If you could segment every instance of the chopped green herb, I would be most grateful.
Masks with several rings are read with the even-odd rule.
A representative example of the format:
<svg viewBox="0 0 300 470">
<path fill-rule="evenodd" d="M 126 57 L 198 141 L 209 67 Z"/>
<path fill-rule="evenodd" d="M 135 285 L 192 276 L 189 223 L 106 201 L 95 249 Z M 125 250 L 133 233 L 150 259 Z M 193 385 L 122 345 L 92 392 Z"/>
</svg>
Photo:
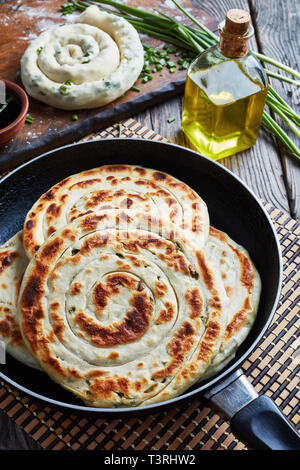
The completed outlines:
<svg viewBox="0 0 300 470">
<path fill-rule="evenodd" d="M 70 95 L 69 94 L 68 87 L 72 85 L 72 82 L 69 80 L 67 80 L 64 84 L 59 87 L 59 93 L 63 95 L 64 96 Z"/>
<path fill-rule="evenodd" d="M 170 123 L 174 122 L 176 119 L 174 116 L 169 118 L 168 118 L 167 122 Z"/>
<path fill-rule="evenodd" d="M 43 48 L 43 46 L 40 46 L 37 50 L 37 54 L 39 55 Z"/>
<path fill-rule="evenodd" d="M 152 46 L 146 43 L 141 44 L 143 45 L 143 47 L 146 51 L 152 48 Z"/>
<path fill-rule="evenodd" d="M 78 119 L 78 115 L 77 114 L 73 114 L 72 117 L 72 121 L 77 121 Z"/>
<path fill-rule="evenodd" d="M 173 68 L 169 68 L 169 72 L 171 73 L 175 73 L 176 71 L 176 67 L 171 67 Z"/>
<path fill-rule="evenodd" d="M 168 61 L 167 64 L 166 64 L 169 69 L 177 66 L 176 65 L 173 61 Z"/>
<path fill-rule="evenodd" d="M 77 5 L 76 5 L 72 3 L 66 3 L 62 5 L 61 4 L 62 15 L 66 15 L 71 14 L 77 9 Z"/>
<path fill-rule="evenodd" d="M 27 115 L 25 119 L 25 122 L 31 124 L 34 122 L 35 118 L 31 117 L 33 116 Z"/>
<path fill-rule="evenodd" d="M 166 57 L 167 56 L 167 52 L 163 50 L 159 50 L 161 51 L 158 51 L 158 55 L 162 58 Z"/>
<path fill-rule="evenodd" d="M 140 88 L 136 87 L 137 86 L 133 86 L 132 85 L 131 90 L 138 92 L 140 92 Z"/>
<path fill-rule="evenodd" d="M 120 124 L 118 124 L 118 137 L 120 138 L 122 135 L 122 125 Z"/>
<path fill-rule="evenodd" d="M 180 70 L 187 69 L 189 67 L 189 63 L 188 61 L 184 61 L 183 63 L 179 68 Z"/>
<path fill-rule="evenodd" d="M 0 112 L 4 111 L 8 105 L 13 99 L 13 98 L 11 95 L 6 101 L 0 108 Z"/>
</svg>

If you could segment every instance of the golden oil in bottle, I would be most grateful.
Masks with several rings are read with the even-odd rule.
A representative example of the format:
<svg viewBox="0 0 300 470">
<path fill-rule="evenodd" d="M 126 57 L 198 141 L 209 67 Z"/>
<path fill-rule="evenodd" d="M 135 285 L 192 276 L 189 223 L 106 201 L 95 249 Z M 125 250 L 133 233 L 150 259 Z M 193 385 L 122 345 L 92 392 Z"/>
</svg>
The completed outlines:
<svg viewBox="0 0 300 470">
<path fill-rule="evenodd" d="M 232 24 L 232 15 L 228 11 L 226 19 L 226 28 L 220 24 L 221 39 L 220 46 L 212 47 L 196 58 L 189 68 L 186 81 L 182 121 L 182 128 L 193 148 L 211 158 L 217 160 L 249 148 L 255 144 L 260 126 L 267 90 L 266 76 L 262 67 L 254 55 L 247 50 L 247 42 L 251 34 L 248 30 L 249 24 Z M 241 31 L 246 28 L 246 33 L 241 36 Z M 239 34 L 232 33 L 238 28 Z"/>
</svg>

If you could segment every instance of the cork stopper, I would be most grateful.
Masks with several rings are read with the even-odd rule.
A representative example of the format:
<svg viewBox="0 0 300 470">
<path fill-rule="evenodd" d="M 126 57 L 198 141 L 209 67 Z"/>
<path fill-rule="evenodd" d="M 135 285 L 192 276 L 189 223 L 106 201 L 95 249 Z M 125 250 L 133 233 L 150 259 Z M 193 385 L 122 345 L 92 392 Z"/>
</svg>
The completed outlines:
<svg viewBox="0 0 300 470">
<path fill-rule="evenodd" d="M 247 33 L 249 29 L 250 21 L 250 14 L 246 11 L 239 9 L 232 9 L 227 12 L 225 23 L 225 31 L 228 33 L 241 36 Z"/>
<path fill-rule="evenodd" d="M 219 32 L 221 37 L 220 42 L 220 51 L 225 57 L 232 58 L 238 58 L 242 57 L 247 53 L 248 47 L 247 42 L 253 34 L 253 29 L 250 23 L 250 14 L 246 11 L 238 9 L 232 9 L 227 12 L 225 21 L 222 22 L 219 26 Z"/>
</svg>

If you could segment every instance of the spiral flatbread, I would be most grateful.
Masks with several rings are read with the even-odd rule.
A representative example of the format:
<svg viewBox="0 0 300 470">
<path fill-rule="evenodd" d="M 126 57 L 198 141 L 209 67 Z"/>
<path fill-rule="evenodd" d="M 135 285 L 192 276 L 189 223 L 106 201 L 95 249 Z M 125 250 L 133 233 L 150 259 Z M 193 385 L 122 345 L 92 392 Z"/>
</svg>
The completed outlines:
<svg viewBox="0 0 300 470">
<path fill-rule="evenodd" d="M 189 237 L 194 240 L 195 245 L 199 249 L 203 246 L 208 236 L 209 226 L 209 219 L 206 205 L 199 195 L 187 185 L 166 173 L 141 167 L 119 164 L 121 165 L 107 165 L 87 171 L 68 177 L 51 188 L 39 198 L 28 213 L 24 225 L 24 245 L 28 257 L 32 257 L 47 238 L 61 227 L 86 214 L 113 209 L 134 210 L 143 213 L 150 214 L 153 218 L 160 217 L 164 220 L 164 227 L 169 221 L 184 233 L 185 238 Z"/>
<path fill-rule="evenodd" d="M 135 406 L 166 400 L 184 391 L 199 379 L 219 350 L 226 324 L 226 306 L 227 300 L 221 279 L 211 268 L 203 252 L 194 249 L 173 224 L 164 229 L 162 219 L 150 220 L 153 231 L 148 231 L 150 215 L 123 211 L 109 210 L 83 216 L 54 233 L 40 248 L 26 270 L 22 284 L 19 301 L 19 322 L 26 345 L 51 378 L 84 400 L 86 404 L 97 407 Z"/>
<path fill-rule="evenodd" d="M 261 286 L 261 282 L 259 274 L 250 258 L 249 253 L 242 247 L 235 242 L 226 234 L 210 226 L 210 233 L 204 249 L 205 253 L 208 258 L 209 262 L 214 264 L 214 270 L 219 270 L 229 302 L 227 307 L 228 311 L 227 323 L 220 349 L 202 378 L 202 380 L 206 379 L 214 375 L 225 367 L 230 360 L 232 360 L 237 349 L 245 339 L 252 327 L 256 317 L 260 298 Z"/>
<path fill-rule="evenodd" d="M 144 61 L 143 48 L 137 32 L 133 26 L 126 20 L 111 13 L 101 11 L 95 6 L 90 6 L 78 17 L 76 23 L 64 25 L 43 32 L 37 39 L 33 40 L 23 55 L 21 61 L 21 78 L 26 90 L 30 96 L 55 107 L 68 110 L 92 108 L 102 106 L 111 102 L 126 92 L 134 84 L 142 69 Z"/>
<path fill-rule="evenodd" d="M 21 334 L 16 317 L 17 301 L 19 290 L 24 272 L 28 264 L 28 259 L 23 249 L 22 236 L 22 232 L 19 232 L 4 244 L 0 249 L 0 340 L 4 342 L 7 350 L 14 358 L 31 367 L 38 367 L 36 362 L 25 346 Z"/>
</svg>

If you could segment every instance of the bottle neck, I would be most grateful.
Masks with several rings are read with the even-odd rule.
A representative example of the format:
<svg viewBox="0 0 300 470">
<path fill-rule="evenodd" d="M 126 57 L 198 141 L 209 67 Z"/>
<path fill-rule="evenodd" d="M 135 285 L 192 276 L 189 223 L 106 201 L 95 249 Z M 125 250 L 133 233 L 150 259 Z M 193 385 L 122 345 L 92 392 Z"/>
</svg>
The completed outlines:
<svg viewBox="0 0 300 470">
<path fill-rule="evenodd" d="M 226 32 L 225 27 L 225 22 L 221 22 L 219 26 L 220 41 L 219 48 L 222 55 L 229 58 L 240 58 L 246 55 L 248 50 L 248 43 L 249 39 L 253 36 L 253 29 L 250 25 L 249 31 L 245 35 L 241 36 L 233 34 Z"/>
</svg>

